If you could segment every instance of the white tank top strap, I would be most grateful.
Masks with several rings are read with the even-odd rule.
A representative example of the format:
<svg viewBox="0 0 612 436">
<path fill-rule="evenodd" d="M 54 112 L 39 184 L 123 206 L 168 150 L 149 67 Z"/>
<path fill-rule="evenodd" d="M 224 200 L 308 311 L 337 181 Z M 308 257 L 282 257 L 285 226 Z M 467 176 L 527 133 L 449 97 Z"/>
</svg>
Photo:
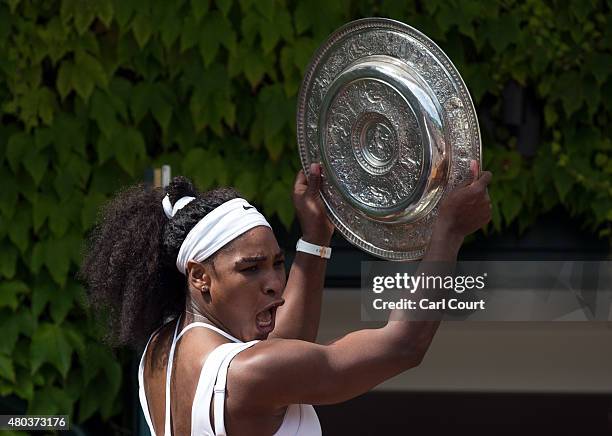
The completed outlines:
<svg viewBox="0 0 612 436">
<path fill-rule="evenodd" d="M 166 376 L 165 393 L 165 404 L 164 427 L 164 436 L 169 436 L 172 434 L 171 429 L 171 419 L 170 412 L 171 414 L 170 403 L 170 382 L 172 370 L 173 359 L 175 350 L 177 333 L 180 322 L 181 315 L 179 315 L 177 319 L 172 343 L 170 350 L 167 366 Z"/>
<path fill-rule="evenodd" d="M 140 360 L 138 372 L 139 390 L 139 397 L 143 411 L 144 416 L 147 423 L 150 429 L 153 429 L 152 421 L 149 410 L 144 387 L 144 358 L 151 340 L 155 335 L 165 324 L 156 329 L 150 336 L 145 346 Z"/>
<path fill-rule="evenodd" d="M 220 334 L 231 341 L 242 344 L 242 341 L 213 325 L 201 322 L 194 322 L 184 327 L 178 335 L 177 334 L 178 328 L 182 314 L 178 318 L 169 355 L 166 376 L 166 392 L 165 411 L 164 436 L 171 436 L 171 432 L 170 389 L 170 385 L 174 354 L 178 340 L 190 329 L 196 327 L 204 327 L 214 331 Z M 208 401 L 208 407 L 210 407 L 210 398 Z"/>
<path fill-rule="evenodd" d="M 214 436 L 213 427 L 210 418 L 211 405 L 213 398 L 215 381 L 218 370 L 228 352 L 233 348 L 241 345 L 234 343 L 224 343 L 213 350 L 206 358 L 199 377 L 192 406 L 192 435 L 205 436 Z"/>
<path fill-rule="evenodd" d="M 198 326 L 207 328 L 216 332 L 222 335 L 233 342 L 242 343 L 241 341 L 230 334 L 217 327 L 210 324 L 205 323 L 201 322 L 193 322 L 186 326 L 179 334 L 176 338 L 177 342 L 180 337 L 190 329 L 194 327 L 198 327 Z"/>
<path fill-rule="evenodd" d="M 234 357 L 240 352 L 259 342 L 257 339 L 249 342 L 241 344 L 231 348 L 223 360 L 219 368 L 214 389 L 214 428 L 216 436 L 226 436 L 226 432 L 224 424 L 224 409 L 227 377 L 227 373 L 229 365 Z"/>
</svg>

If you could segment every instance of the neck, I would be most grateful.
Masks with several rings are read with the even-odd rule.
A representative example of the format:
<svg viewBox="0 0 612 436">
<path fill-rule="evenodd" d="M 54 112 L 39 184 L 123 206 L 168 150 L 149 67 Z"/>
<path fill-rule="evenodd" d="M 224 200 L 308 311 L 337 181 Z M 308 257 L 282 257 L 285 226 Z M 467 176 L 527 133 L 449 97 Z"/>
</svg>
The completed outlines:
<svg viewBox="0 0 612 436">
<path fill-rule="evenodd" d="M 223 323 L 216 319 L 213 315 L 206 313 L 198 307 L 198 305 L 191 299 L 189 299 L 186 304 L 183 314 L 183 326 L 187 325 L 193 322 L 203 322 L 217 327 L 229 333 L 229 331 L 223 324 Z"/>
</svg>

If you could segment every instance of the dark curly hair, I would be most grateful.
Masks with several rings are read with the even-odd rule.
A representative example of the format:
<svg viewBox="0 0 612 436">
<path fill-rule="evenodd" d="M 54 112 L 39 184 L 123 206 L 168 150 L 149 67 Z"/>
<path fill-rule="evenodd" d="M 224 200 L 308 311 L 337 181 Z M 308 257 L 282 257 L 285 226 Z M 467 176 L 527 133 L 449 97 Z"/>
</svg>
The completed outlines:
<svg viewBox="0 0 612 436">
<path fill-rule="evenodd" d="M 202 193 L 198 192 L 189 180 L 181 176 L 173 178 L 166 190 L 142 185 L 133 186 L 119 192 L 103 209 L 91 235 L 79 276 L 86 283 L 88 304 L 107 327 L 103 340 L 113 347 L 122 346 L 140 347 L 148 338 L 154 329 L 163 324 L 166 319 L 174 317 L 184 310 L 187 292 L 185 276 L 177 270 L 175 263 L 179 249 L 187 234 L 201 218 L 223 203 L 241 195 L 233 188 L 221 188 Z M 178 211 L 173 218 L 168 219 L 163 211 L 162 200 L 167 193 L 173 205 L 182 196 L 194 196 L 194 200 Z M 206 260 L 212 263 L 214 256 Z"/>
</svg>

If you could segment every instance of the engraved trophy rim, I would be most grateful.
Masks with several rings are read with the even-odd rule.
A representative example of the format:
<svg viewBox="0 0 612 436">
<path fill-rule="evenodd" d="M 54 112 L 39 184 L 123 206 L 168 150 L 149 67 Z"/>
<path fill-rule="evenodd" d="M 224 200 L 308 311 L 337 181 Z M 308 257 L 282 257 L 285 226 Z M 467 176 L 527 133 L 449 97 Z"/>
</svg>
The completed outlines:
<svg viewBox="0 0 612 436">
<path fill-rule="evenodd" d="M 451 189 L 459 185 L 469 178 L 469 160 L 474 159 L 481 163 L 481 138 L 477 116 L 469 91 L 455 66 L 439 46 L 423 33 L 407 24 L 393 19 L 373 17 L 348 22 L 333 32 L 315 51 L 309 63 L 299 90 L 296 120 L 298 149 L 302 166 L 306 174 L 312 161 L 323 162 L 323 182 L 321 196 L 331 221 L 344 237 L 352 244 L 366 252 L 385 260 L 415 260 L 423 257 L 431 232 L 431 226 L 437 214 L 439 200 Z M 406 101 L 406 107 L 415 114 L 419 131 L 428 142 L 421 146 L 419 173 L 411 191 L 388 207 L 373 207 L 360 201 L 330 169 L 326 126 L 331 103 L 338 98 L 338 90 L 359 86 L 358 80 L 371 80 L 379 78 L 391 88 L 398 87 L 402 88 L 397 94 Z M 376 46 L 362 56 L 358 56 L 342 65 L 336 74 L 322 74 L 333 55 L 342 57 L 342 42 L 375 30 L 385 36 L 403 38 L 433 65 L 438 76 L 432 75 L 436 80 L 432 84 L 422 77 L 425 67 L 419 72 L 404 59 L 384 52 L 389 49 Z M 385 172 L 393 163 L 394 157 L 371 156 L 366 149 L 358 152 L 361 166 L 370 173 Z M 327 88 L 322 88 L 319 105 L 312 112 L 317 119 L 310 123 L 311 135 L 307 133 L 308 104 L 315 101 L 312 90 L 314 80 L 322 80 Z M 433 135 L 427 130 L 430 123 L 419 121 L 424 113 L 436 130 Z M 395 247 L 393 242 L 402 237 L 415 239 L 414 243 L 402 243 Z M 443 85 L 446 98 L 443 105 L 438 96 Z M 366 114 L 360 114 L 358 122 L 371 122 Z M 385 131 L 394 129 L 385 127 L 386 122 L 392 122 L 385 118 L 380 123 Z M 413 96 L 413 90 L 419 91 L 419 100 Z M 432 147 L 431 140 L 440 141 L 442 149 L 437 142 Z M 432 101 L 420 107 L 429 97 Z M 456 114 L 456 120 L 449 113 Z"/>
</svg>

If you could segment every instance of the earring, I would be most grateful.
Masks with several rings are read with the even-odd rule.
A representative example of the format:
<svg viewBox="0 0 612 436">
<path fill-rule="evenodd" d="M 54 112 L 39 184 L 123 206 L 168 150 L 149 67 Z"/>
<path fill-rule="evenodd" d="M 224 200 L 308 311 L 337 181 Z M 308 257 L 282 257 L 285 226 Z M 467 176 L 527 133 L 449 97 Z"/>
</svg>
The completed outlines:
<svg viewBox="0 0 612 436">
<path fill-rule="evenodd" d="M 209 287 L 207 286 L 203 286 L 202 288 L 202 292 L 209 292 Z"/>
</svg>

